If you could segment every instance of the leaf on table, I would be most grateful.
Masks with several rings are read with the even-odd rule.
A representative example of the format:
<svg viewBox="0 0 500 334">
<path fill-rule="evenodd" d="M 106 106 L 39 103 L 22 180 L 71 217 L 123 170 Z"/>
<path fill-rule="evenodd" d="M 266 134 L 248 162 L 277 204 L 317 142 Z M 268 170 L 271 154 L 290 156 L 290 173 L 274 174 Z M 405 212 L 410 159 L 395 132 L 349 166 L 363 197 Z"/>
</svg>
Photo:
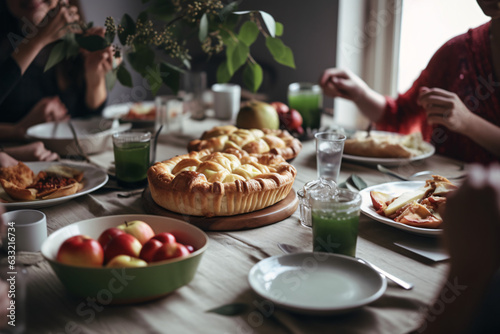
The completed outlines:
<svg viewBox="0 0 500 334">
<path fill-rule="evenodd" d="M 360 177 L 355 174 L 352 174 L 350 177 L 351 180 L 355 187 L 359 190 L 361 190 L 367 187 L 368 186 L 366 182 Z"/>
<path fill-rule="evenodd" d="M 233 316 L 239 315 L 246 312 L 247 311 L 249 307 L 247 304 L 243 303 L 231 303 L 233 304 L 228 304 L 217 307 L 206 311 L 206 312 L 220 314 L 218 315 Z"/>
<path fill-rule="evenodd" d="M 347 180 L 343 182 L 338 184 L 337 187 L 340 188 L 347 189 Z"/>
</svg>

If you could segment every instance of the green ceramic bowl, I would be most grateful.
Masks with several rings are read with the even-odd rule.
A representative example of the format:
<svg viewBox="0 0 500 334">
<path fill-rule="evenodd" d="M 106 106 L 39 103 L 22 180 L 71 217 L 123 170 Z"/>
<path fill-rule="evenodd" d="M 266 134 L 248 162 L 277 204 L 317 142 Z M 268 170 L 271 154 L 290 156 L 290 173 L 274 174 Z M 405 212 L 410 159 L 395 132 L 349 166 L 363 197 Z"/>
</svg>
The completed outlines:
<svg viewBox="0 0 500 334">
<path fill-rule="evenodd" d="M 72 224 L 58 230 L 50 235 L 43 244 L 41 250 L 43 257 L 47 259 L 57 276 L 69 292 L 77 297 L 94 298 L 101 304 L 119 304 L 140 302 L 159 298 L 187 284 L 193 279 L 202 256 L 207 247 L 208 237 L 203 231 L 194 226 L 179 220 L 165 217 L 149 215 L 117 215 L 102 217 L 86 220 Z M 130 220 L 142 220 L 149 224 L 156 233 L 165 232 L 171 232 L 175 234 L 180 242 L 191 245 L 196 249 L 190 256 L 153 263 L 146 267 L 128 268 L 88 268 L 63 264 L 56 261 L 57 252 L 61 244 L 68 238 L 75 235 L 83 234 L 97 239 L 102 231 L 108 228 L 117 226 Z"/>
</svg>

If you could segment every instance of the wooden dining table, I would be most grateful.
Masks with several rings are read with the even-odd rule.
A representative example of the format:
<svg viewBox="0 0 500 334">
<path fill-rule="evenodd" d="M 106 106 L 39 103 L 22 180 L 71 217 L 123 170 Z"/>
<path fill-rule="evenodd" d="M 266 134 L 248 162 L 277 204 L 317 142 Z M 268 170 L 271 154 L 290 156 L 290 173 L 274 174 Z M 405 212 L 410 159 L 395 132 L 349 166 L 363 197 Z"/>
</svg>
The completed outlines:
<svg viewBox="0 0 500 334">
<path fill-rule="evenodd" d="M 269 257 L 283 254 L 276 244 L 289 243 L 305 251 L 312 251 L 312 230 L 299 223 L 299 209 L 287 218 L 261 227 L 243 230 L 207 231 L 209 242 L 193 281 L 162 298 L 137 304 L 123 305 L 100 305 L 95 297 L 75 298 L 68 293 L 47 262 L 39 253 L 18 253 L 18 265 L 25 264 L 27 293 L 25 300 L 27 315 L 25 322 L 28 333 L 285 333 L 405 333 L 417 327 L 426 309 L 433 301 L 446 276 L 448 265 L 447 261 L 434 261 L 400 247 L 395 244 L 409 242 L 440 248 L 440 236 L 422 236 L 384 224 L 361 214 L 356 255 L 401 278 L 414 284 L 414 289 L 406 290 L 389 281 L 385 292 L 381 298 L 357 310 L 343 314 L 320 315 L 289 312 L 259 297 L 250 287 L 248 280 L 249 270 L 258 262 Z M 111 180 L 108 184 L 96 191 L 55 206 L 39 209 L 46 214 L 49 234 L 64 226 L 86 219 L 111 215 L 136 214 L 151 214 L 145 208 L 141 192 L 115 188 Z M 158 139 L 157 160 L 164 160 L 186 152 L 187 142 L 200 136 L 202 132 L 220 124 L 219 120 L 209 118 L 202 121 L 185 120 L 183 133 L 163 133 Z M 303 187 L 305 183 L 317 178 L 314 140 L 304 140 L 301 153 L 291 162 L 298 171 L 293 188 L 295 192 Z M 354 174 L 360 177 L 370 186 L 398 180 L 379 172 L 374 166 L 344 159 L 340 169 L 339 184 Z M 434 155 L 426 159 L 391 167 L 396 171 L 408 175 L 420 170 L 431 170 L 442 175 L 459 169 L 459 162 L 438 155 Z M 113 152 L 107 151 L 89 157 L 92 163 L 105 169 L 113 164 Z M 209 311 L 224 305 L 244 305 L 241 311 L 231 316 Z M 333 123 L 332 118 L 325 118 L 323 124 Z"/>
</svg>

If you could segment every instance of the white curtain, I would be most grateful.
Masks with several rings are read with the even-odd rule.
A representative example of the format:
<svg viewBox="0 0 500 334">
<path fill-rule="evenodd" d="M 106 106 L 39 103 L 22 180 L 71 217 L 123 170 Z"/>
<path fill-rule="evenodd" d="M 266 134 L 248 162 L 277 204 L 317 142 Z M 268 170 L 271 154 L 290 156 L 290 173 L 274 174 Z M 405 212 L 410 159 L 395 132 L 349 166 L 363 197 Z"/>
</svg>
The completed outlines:
<svg viewBox="0 0 500 334">
<path fill-rule="evenodd" d="M 397 95 L 397 82 L 401 19 L 402 0 L 339 0 L 339 18 L 337 56 L 337 67 L 346 68 L 358 75 L 372 88 L 382 94 L 393 96 Z M 341 99 L 335 99 L 334 105 L 335 123 L 348 128 L 364 129 L 368 124 L 368 120 L 359 112 L 354 103 Z"/>
</svg>

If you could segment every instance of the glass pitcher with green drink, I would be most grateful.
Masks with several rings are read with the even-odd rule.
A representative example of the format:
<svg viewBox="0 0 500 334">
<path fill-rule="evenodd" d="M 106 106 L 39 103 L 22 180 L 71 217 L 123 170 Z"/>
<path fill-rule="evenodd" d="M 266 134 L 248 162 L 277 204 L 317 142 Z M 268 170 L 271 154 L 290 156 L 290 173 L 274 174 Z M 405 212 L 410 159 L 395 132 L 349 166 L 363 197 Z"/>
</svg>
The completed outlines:
<svg viewBox="0 0 500 334">
<path fill-rule="evenodd" d="M 361 200 L 359 193 L 353 192 L 346 189 L 338 189 L 334 195 L 319 191 L 311 193 L 310 199 L 313 235 L 313 251 L 336 253 L 355 257 L 358 232 L 358 228 Z"/>
<path fill-rule="evenodd" d="M 295 83 L 291 83 L 288 88 L 288 101 L 289 107 L 297 110 L 301 115 L 303 119 L 302 127 L 307 131 L 307 129 L 313 130 L 315 129 L 319 129 L 321 124 L 322 100 L 322 91 L 319 85 L 306 82 L 297 82 Z"/>
</svg>

